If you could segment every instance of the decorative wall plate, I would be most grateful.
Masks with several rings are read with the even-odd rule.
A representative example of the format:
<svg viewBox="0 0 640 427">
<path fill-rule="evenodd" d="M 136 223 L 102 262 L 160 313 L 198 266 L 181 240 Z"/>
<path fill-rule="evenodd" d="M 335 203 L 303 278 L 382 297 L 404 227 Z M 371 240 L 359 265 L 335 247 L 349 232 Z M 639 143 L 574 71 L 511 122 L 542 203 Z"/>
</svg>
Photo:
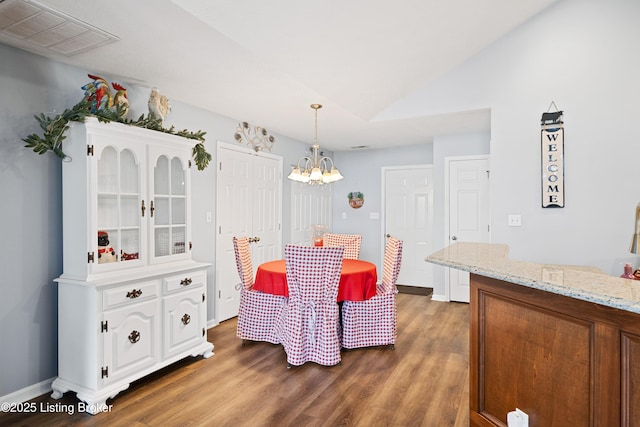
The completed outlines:
<svg viewBox="0 0 640 427">
<path fill-rule="evenodd" d="M 352 208 L 357 209 L 363 206 L 364 202 L 364 197 L 363 193 L 359 192 L 351 192 L 348 194 L 349 204 Z"/>
</svg>

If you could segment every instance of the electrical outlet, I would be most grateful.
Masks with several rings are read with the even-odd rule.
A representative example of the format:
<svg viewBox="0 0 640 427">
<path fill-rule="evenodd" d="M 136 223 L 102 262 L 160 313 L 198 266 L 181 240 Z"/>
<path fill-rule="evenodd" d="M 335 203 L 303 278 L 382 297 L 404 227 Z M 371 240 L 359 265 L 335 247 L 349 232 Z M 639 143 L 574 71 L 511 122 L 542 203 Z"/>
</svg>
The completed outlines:
<svg viewBox="0 0 640 427">
<path fill-rule="evenodd" d="M 510 214 L 509 216 L 508 214 L 508 226 L 516 226 L 518 227 L 522 225 L 521 219 L 521 215 Z"/>
<path fill-rule="evenodd" d="M 516 407 L 515 411 L 512 411 L 507 414 L 507 423 L 508 427 L 529 427 L 529 423 L 528 414 Z"/>
<path fill-rule="evenodd" d="M 528 414 L 517 408 L 516 407 L 516 412 L 520 417 L 520 427 L 529 427 L 529 421 Z"/>
</svg>

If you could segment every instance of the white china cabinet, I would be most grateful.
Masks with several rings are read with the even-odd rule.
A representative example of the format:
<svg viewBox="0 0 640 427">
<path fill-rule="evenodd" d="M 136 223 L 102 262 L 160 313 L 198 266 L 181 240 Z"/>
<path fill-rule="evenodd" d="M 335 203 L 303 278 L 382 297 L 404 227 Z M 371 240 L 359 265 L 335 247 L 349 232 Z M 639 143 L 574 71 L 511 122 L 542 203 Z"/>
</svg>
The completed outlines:
<svg viewBox="0 0 640 427">
<path fill-rule="evenodd" d="M 94 414 L 105 410 L 107 399 L 128 388 L 131 382 L 187 356 L 212 357 L 213 345 L 206 340 L 206 271 L 210 264 L 192 261 L 190 191 L 191 141 L 177 136 L 117 123 L 102 123 L 93 117 L 82 123 L 72 123 L 63 144 L 64 150 L 69 157 L 63 163 L 63 274 L 57 279 L 58 285 L 58 376 L 52 384 L 52 397 L 59 399 L 66 391 L 75 391 L 87 412 Z"/>
</svg>

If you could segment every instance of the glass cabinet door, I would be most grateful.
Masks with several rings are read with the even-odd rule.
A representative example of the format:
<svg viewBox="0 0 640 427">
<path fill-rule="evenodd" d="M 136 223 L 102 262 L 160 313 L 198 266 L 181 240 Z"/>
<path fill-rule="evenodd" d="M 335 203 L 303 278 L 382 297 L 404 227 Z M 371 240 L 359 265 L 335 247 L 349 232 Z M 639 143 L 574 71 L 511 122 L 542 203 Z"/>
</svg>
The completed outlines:
<svg viewBox="0 0 640 427">
<path fill-rule="evenodd" d="M 100 265 L 114 263 L 119 264 L 130 263 L 141 258 L 142 227 L 143 203 L 141 192 L 141 174 L 139 160 L 131 149 L 125 148 L 121 149 L 107 144 L 99 154 L 97 169 L 97 245 L 95 252 L 94 262 Z"/>
<path fill-rule="evenodd" d="M 153 203 L 152 207 L 153 231 L 153 249 L 155 258 L 180 256 L 187 254 L 187 218 L 186 169 L 184 161 L 179 157 L 170 157 L 161 154 L 156 161 L 153 176 Z"/>
</svg>

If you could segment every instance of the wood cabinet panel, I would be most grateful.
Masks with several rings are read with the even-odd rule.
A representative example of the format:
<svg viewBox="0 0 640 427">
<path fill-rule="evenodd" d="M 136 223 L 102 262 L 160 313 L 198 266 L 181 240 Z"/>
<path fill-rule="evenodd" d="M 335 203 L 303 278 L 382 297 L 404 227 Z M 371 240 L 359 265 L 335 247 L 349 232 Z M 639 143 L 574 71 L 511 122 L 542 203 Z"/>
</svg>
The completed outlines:
<svg viewBox="0 0 640 427">
<path fill-rule="evenodd" d="M 640 420 L 640 336 L 629 334 L 622 334 L 622 341 L 623 376 L 622 381 L 622 409 L 625 420 Z M 634 422 L 625 422 L 623 426 L 633 426 Z"/>
<path fill-rule="evenodd" d="M 640 419 L 640 342 L 640 334 L 632 334 L 624 331 L 637 330 L 640 316 L 624 311 L 478 275 L 472 275 L 471 288 L 470 371 L 470 423 L 475 426 L 505 426 L 508 412 L 518 407 L 529 415 L 529 426 L 601 426 L 634 425 L 626 420 Z"/>
<path fill-rule="evenodd" d="M 529 414 L 535 415 L 541 425 L 588 425 L 590 401 L 589 392 L 591 375 L 590 350 L 592 330 L 590 324 L 530 305 L 517 303 L 488 293 L 481 293 L 480 314 L 483 319 L 480 354 L 481 359 L 480 384 L 481 411 L 490 414 L 506 423 L 506 413 L 518 407 Z M 555 396 L 550 400 L 549 395 Z"/>
</svg>

